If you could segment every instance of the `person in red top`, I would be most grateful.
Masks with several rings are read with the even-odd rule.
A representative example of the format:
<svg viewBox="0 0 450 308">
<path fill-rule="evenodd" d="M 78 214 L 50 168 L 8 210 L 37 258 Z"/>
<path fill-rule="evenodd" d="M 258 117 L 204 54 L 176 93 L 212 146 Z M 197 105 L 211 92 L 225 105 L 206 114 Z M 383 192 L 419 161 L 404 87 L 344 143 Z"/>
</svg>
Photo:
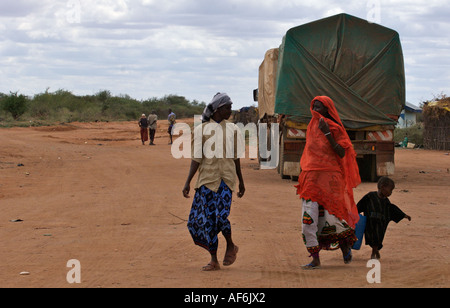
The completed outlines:
<svg viewBox="0 0 450 308">
<path fill-rule="evenodd" d="M 312 117 L 307 129 L 305 148 L 300 161 L 301 171 L 298 181 L 297 193 L 302 200 L 303 207 L 302 232 L 305 245 L 308 251 L 313 258 L 312 262 L 302 267 L 306 269 L 313 269 L 320 268 L 319 250 L 323 249 L 330 250 L 341 248 L 345 263 L 350 263 L 352 258 L 351 247 L 357 239 L 354 232 L 355 225 L 359 219 L 359 214 L 353 196 L 353 189 L 361 183 L 358 166 L 356 160 L 356 154 L 332 100 L 326 96 L 317 96 L 312 100 L 310 109 Z"/>
<path fill-rule="evenodd" d="M 143 145 L 146 143 L 144 142 L 148 140 L 148 121 L 145 115 L 146 114 L 142 114 L 140 119 L 139 120 L 138 124 L 140 128 L 140 132 L 142 145 Z"/>
</svg>

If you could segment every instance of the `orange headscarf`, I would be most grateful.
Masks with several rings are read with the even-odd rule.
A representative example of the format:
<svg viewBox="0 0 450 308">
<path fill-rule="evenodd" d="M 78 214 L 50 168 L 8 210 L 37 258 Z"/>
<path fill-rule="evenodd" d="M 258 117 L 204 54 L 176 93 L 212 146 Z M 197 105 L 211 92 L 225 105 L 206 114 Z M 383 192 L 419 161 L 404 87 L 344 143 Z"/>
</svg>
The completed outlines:
<svg viewBox="0 0 450 308">
<path fill-rule="evenodd" d="M 297 194 L 304 199 L 310 199 L 317 202 L 325 208 L 330 214 L 334 215 L 341 220 L 345 220 L 350 227 L 354 228 L 356 223 L 360 219 L 353 195 L 353 189 L 361 183 L 358 166 L 356 160 L 356 155 L 349 137 L 342 123 L 332 100 L 326 96 L 317 96 L 312 100 L 310 109 L 312 114 L 312 119 L 308 125 L 306 137 L 306 145 L 302 155 L 300 163 L 302 172 L 299 177 L 297 188 Z M 328 125 L 331 133 L 335 140 L 341 147 L 345 149 L 345 155 L 342 159 L 337 155 L 324 134 L 318 127 L 320 118 L 324 118 Z M 313 109 L 314 101 L 321 101 L 324 106 L 328 108 L 328 113 L 335 121 L 324 117 Z"/>
</svg>

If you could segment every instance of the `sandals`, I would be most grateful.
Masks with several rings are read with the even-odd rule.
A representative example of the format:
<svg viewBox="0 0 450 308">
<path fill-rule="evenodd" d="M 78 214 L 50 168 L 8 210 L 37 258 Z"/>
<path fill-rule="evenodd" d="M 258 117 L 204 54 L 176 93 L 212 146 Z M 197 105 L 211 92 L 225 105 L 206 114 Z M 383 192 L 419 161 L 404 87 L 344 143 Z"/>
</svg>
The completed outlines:
<svg viewBox="0 0 450 308">
<path fill-rule="evenodd" d="M 223 263 L 224 266 L 228 266 L 232 265 L 235 261 L 237 257 L 237 254 L 239 249 L 237 245 L 234 245 L 234 249 L 233 253 L 226 253 L 224 258 Z"/>
<path fill-rule="evenodd" d="M 202 271 L 213 271 L 220 270 L 220 268 L 219 264 L 216 264 L 208 263 L 206 266 L 202 267 Z"/>
<path fill-rule="evenodd" d="M 226 253 L 224 257 L 223 264 L 225 266 L 229 266 L 233 264 L 236 260 L 238 251 L 239 249 L 237 245 L 234 245 L 234 249 L 233 252 L 229 253 Z M 218 263 L 214 262 L 211 261 L 211 262 L 206 265 L 207 266 L 202 267 L 202 271 L 213 271 L 220 270 L 220 266 Z"/>
<path fill-rule="evenodd" d="M 319 269 L 322 267 L 319 265 L 314 265 L 312 262 L 306 265 L 301 266 L 301 268 L 305 270 L 310 270 Z"/>
</svg>

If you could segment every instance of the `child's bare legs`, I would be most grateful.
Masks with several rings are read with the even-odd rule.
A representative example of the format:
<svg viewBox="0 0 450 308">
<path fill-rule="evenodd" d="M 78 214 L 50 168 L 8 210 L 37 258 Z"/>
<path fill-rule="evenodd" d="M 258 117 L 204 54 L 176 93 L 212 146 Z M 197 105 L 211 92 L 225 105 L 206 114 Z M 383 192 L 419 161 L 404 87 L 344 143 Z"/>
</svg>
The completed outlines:
<svg viewBox="0 0 450 308">
<path fill-rule="evenodd" d="M 371 259 L 380 259 L 380 255 L 379 251 L 378 246 L 371 246 L 372 248 Z"/>
</svg>

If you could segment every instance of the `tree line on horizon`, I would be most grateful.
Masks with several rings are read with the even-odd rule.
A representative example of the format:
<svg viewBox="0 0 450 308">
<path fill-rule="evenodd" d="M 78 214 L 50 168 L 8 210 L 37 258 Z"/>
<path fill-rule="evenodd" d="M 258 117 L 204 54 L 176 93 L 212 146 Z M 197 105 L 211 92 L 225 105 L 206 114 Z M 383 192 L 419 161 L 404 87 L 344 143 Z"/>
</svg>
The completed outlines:
<svg viewBox="0 0 450 308">
<path fill-rule="evenodd" d="M 93 95 L 85 95 L 81 96 L 75 95 L 69 91 L 60 89 L 54 92 L 49 92 L 48 89 L 43 93 L 37 94 L 31 97 L 26 96 L 17 92 L 11 92 L 8 94 L 0 93 L 0 122 L 8 123 L 12 125 L 26 122 L 29 125 L 39 125 L 55 123 L 85 122 L 104 121 L 122 121 L 137 120 L 144 112 L 147 116 L 150 112 L 155 111 L 159 118 L 167 117 L 169 108 L 180 118 L 192 117 L 196 114 L 201 114 L 206 106 L 205 102 L 191 101 L 187 100 L 185 97 L 171 94 L 160 98 L 155 97 L 144 100 L 138 100 L 126 95 L 113 96 L 110 91 L 104 90 L 100 91 Z"/>
</svg>

